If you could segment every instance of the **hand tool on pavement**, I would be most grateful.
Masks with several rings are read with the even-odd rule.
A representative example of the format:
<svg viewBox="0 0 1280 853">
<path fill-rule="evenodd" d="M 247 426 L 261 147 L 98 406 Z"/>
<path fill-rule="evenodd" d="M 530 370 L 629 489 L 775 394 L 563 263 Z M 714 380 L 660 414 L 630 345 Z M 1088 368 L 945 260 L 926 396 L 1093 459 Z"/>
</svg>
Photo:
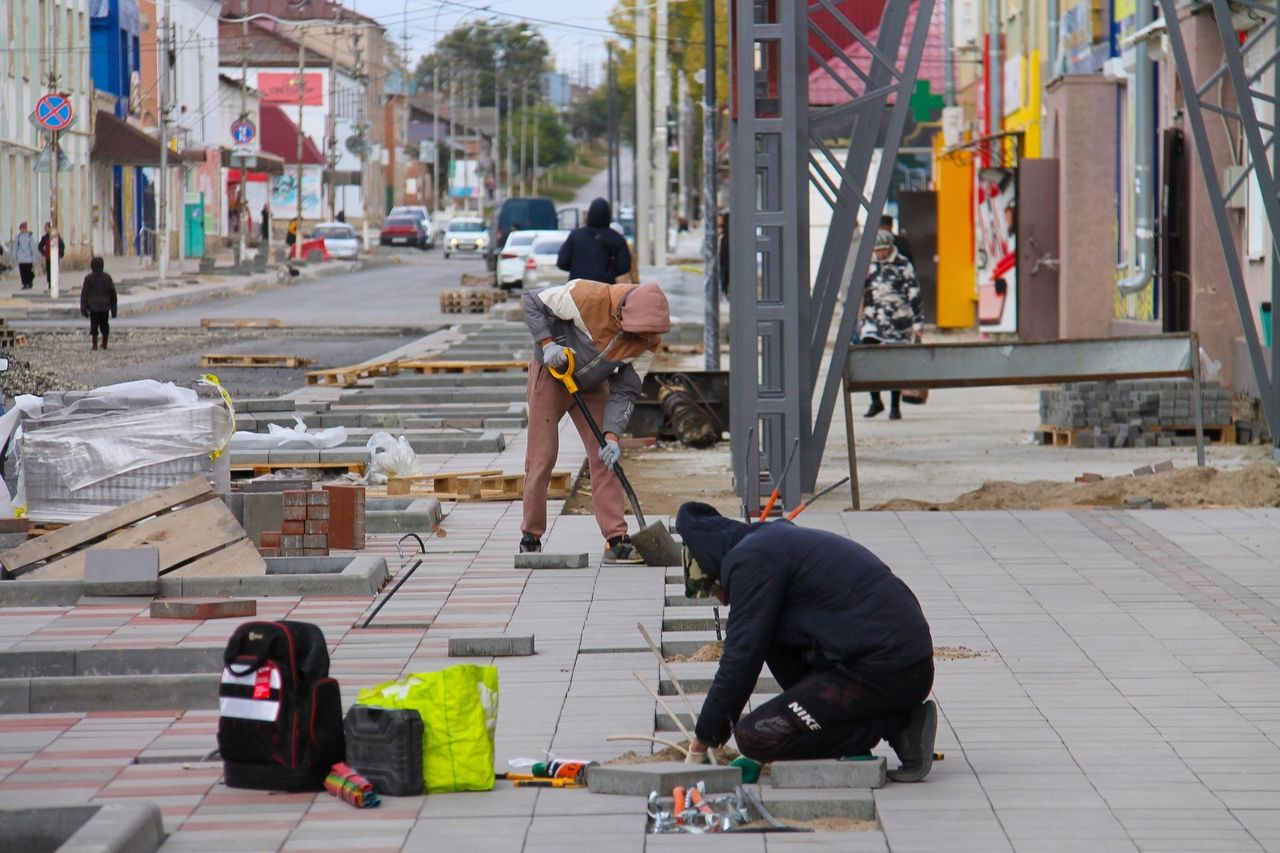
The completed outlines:
<svg viewBox="0 0 1280 853">
<path fill-rule="evenodd" d="M 786 516 L 786 520 L 792 520 L 811 505 L 815 501 L 848 482 L 851 477 L 846 477 L 813 495 L 808 501 L 804 501 L 795 508 Z"/>
<path fill-rule="evenodd" d="M 798 448 L 798 438 L 794 440 L 792 449 L 782 469 L 781 475 L 775 481 L 774 486 L 766 503 L 761 512 L 758 520 L 762 522 L 766 521 L 774 505 L 780 496 L 782 486 L 793 461 Z"/>
<path fill-rule="evenodd" d="M 657 646 L 649 633 L 642 623 L 637 623 L 637 627 L 650 649 L 657 659 L 661 669 L 665 671 L 689 712 L 690 718 L 696 721 L 697 717 L 697 712 L 679 680 Z M 708 759 L 712 765 L 718 765 L 718 761 L 713 749 L 708 748 Z"/>
<path fill-rule="evenodd" d="M 633 675 L 651 695 L 659 705 L 672 719 L 674 723 L 683 736 L 692 743 L 695 739 L 678 715 L 677 715 L 655 690 L 651 687 L 639 673 L 633 671 Z M 691 748 L 689 753 L 692 754 Z"/>
<path fill-rule="evenodd" d="M 659 521 L 651 525 L 647 524 L 638 499 L 620 464 L 616 462 L 612 469 L 622 486 L 641 529 L 631 537 L 631 543 L 648 565 L 657 566 L 679 565 L 681 551 L 668 531 L 664 523 Z M 564 348 L 568 363 L 563 371 L 559 371 L 547 364 L 548 372 L 564 384 L 590 428 L 600 447 L 605 448 L 607 441 L 603 432 L 590 412 L 574 376 L 575 356 L 573 349 Z"/>
<path fill-rule="evenodd" d="M 558 778 L 532 778 L 528 779 L 517 779 L 511 780 L 514 787 L 537 787 L 560 788 L 586 788 L 585 784 L 572 779 Z"/>
</svg>

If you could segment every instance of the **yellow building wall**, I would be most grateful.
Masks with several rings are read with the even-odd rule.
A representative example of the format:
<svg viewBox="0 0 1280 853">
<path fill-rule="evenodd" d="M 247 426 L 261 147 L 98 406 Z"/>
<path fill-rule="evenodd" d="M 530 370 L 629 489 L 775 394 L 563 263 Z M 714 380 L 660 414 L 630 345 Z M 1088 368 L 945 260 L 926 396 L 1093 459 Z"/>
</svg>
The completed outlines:
<svg viewBox="0 0 1280 853">
<path fill-rule="evenodd" d="M 1022 156 L 1028 158 L 1039 158 L 1041 154 L 1041 129 L 1042 93 L 1040 67 L 1041 59 L 1039 50 L 1033 50 L 1023 63 L 1025 71 L 1023 76 L 1022 87 L 1021 108 L 1005 116 L 1002 126 L 1005 131 L 1022 131 L 1024 135 Z"/>
<path fill-rule="evenodd" d="M 978 296 L 974 255 L 973 204 L 974 173 L 972 153 L 964 150 L 940 157 L 941 137 L 939 133 L 935 149 L 935 166 L 934 175 L 937 209 L 937 247 L 938 257 L 936 299 L 936 321 L 939 329 L 973 328 L 977 325 L 976 310 Z"/>
</svg>

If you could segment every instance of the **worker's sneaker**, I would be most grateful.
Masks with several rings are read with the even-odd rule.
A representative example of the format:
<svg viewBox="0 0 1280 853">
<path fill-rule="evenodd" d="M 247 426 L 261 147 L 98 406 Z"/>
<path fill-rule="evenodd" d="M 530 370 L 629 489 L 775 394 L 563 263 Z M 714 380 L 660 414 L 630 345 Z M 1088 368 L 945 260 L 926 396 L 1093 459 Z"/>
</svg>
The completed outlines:
<svg viewBox="0 0 1280 853">
<path fill-rule="evenodd" d="M 644 560 L 635 549 L 628 535 L 623 535 L 609 540 L 605 550 L 603 563 L 608 564 L 642 564 Z"/>
<path fill-rule="evenodd" d="M 538 553 L 542 551 L 540 540 L 531 534 L 525 533 L 522 536 L 519 546 L 519 553 Z"/>
<path fill-rule="evenodd" d="M 927 776 L 932 766 L 937 725 L 936 705 L 931 699 L 911 711 L 907 724 L 895 735 L 887 740 L 900 760 L 900 766 L 895 770 L 889 770 L 887 774 L 889 779 L 896 782 L 919 782 Z"/>
</svg>

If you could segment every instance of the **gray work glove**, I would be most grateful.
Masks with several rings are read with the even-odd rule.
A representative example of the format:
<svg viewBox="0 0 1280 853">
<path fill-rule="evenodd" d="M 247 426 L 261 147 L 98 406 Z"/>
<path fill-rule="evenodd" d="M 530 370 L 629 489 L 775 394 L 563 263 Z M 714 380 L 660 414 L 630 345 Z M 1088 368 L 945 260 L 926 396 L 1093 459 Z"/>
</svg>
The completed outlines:
<svg viewBox="0 0 1280 853">
<path fill-rule="evenodd" d="M 568 364 L 568 357 L 563 346 L 553 341 L 546 344 L 543 348 L 544 365 L 545 364 L 558 370 L 565 368 Z"/>
<path fill-rule="evenodd" d="M 605 445 L 598 452 L 598 457 L 606 466 L 609 470 L 613 470 L 620 458 L 621 453 L 619 445 L 617 441 L 610 439 L 606 439 Z"/>
</svg>

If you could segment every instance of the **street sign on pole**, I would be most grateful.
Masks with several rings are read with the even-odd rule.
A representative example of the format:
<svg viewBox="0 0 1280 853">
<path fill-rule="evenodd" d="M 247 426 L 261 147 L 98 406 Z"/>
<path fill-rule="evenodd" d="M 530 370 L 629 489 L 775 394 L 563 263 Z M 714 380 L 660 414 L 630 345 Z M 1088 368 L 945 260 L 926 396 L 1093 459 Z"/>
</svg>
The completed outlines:
<svg viewBox="0 0 1280 853">
<path fill-rule="evenodd" d="M 258 146 L 250 144 L 237 144 L 232 146 L 232 156 L 237 158 L 250 157 L 255 157 L 258 152 Z"/>
<path fill-rule="evenodd" d="M 38 100 L 32 115 L 33 119 L 42 129 L 52 132 L 58 132 L 66 130 L 74 123 L 75 115 L 70 100 L 64 95 L 57 93 L 49 93 L 44 95 Z"/>
<path fill-rule="evenodd" d="M 255 143 L 252 147 L 256 148 L 256 128 L 252 121 L 245 119 L 234 121 L 231 127 L 231 134 L 233 141 L 238 147 L 247 145 L 250 143 Z"/>
</svg>

